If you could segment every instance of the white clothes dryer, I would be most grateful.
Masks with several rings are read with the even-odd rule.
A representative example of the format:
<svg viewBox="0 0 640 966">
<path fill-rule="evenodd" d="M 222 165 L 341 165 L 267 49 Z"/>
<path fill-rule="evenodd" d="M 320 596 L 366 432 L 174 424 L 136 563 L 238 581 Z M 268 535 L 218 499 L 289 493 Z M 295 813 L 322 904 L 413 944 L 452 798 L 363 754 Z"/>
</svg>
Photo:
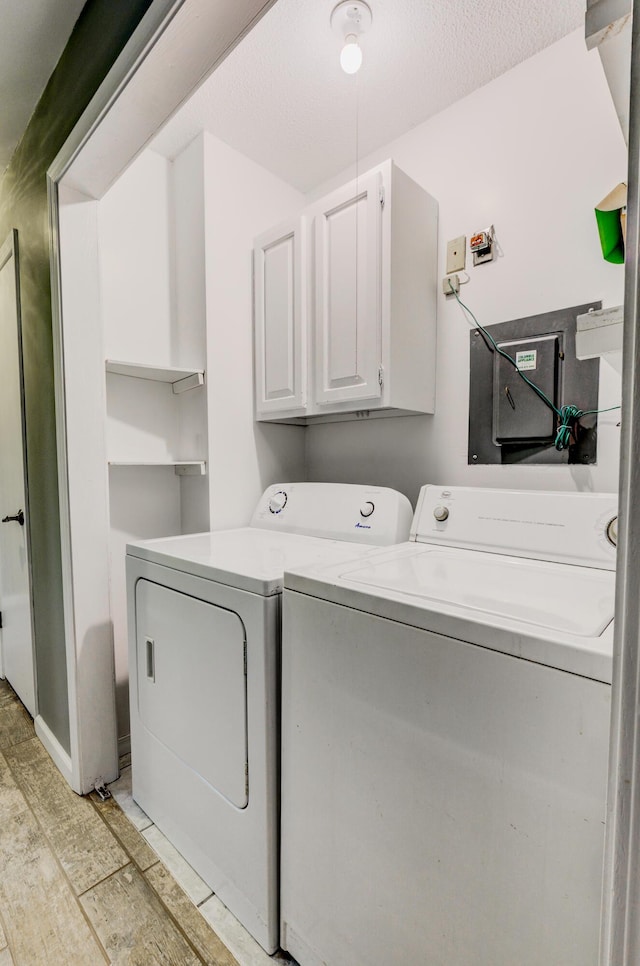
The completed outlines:
<svg viewBox="0 0 640 966">
<path fill-rule="evenodd" d="M 247 528 L 145 541 L 127 546 L 127 576 L 133 797 L 205 881 L 268 952 L 278 948 L 280 599 L 284 569 L 305 563 L 337 561 L 372 548 L 407 539 L 412 513 L 405 496 L 386 488 L 328 484 L 293 483 L 273 485 L 265 491 Z"/>
<path fill-rule="evenodd" d="M 347 563 L 316 565 L 286 573 L 283 599 L 281 943 L 303 966 L 387 966 L 391 963 L 426 963 L 438 966 L 597 966 L 608 749 L 617 499 L 614 495 L 547 493 L 427 486 L 422 491 L 409 542 Z"/>
</svg>

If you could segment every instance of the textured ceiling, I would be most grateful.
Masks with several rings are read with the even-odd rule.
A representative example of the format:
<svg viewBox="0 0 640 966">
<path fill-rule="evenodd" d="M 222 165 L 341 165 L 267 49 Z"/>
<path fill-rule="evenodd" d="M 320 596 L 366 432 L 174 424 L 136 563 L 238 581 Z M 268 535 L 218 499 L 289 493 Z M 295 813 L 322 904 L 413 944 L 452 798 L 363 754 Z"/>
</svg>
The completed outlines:
<svg viewBox="0 0 640 966">
<path fill-rule="evenodd" d="M 4 171 L 58 60 L 86 0 L 0 0 L 0 92 L 2 100 L 0 115 L 0 173 Z"/>
<path fill-rule="evenodd" d="M 363 157 L 584 24 L 585 0 L 370 0 L 374 23 L 361 41 L 365 61 L 358 75 L 346 76 L 338 66 L 340 43 L 328 23 L 336 0 L 279 0 L 158 136 L 153 148 L 172 158 L 203 128 L 305 192 L 346 168 L 352 162 L 358 137 L 358 155 Z"/>
</svg>

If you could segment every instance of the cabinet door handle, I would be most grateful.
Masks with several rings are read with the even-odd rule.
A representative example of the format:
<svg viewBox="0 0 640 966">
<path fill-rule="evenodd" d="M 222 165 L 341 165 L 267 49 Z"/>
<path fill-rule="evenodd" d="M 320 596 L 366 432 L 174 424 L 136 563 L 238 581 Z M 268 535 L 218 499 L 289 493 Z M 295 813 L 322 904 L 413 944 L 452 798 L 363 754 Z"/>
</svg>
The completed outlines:
<svg viewBox="0 0 640 966">
<path fill-rule="evenodd" d="M 9 515 L 2 518 L 2 523 L 14 522 L 18 522 L 20 526 L 24 526 L 25 519 L 23 510 L 21 509 L 14 515 Z"/>
</svg>

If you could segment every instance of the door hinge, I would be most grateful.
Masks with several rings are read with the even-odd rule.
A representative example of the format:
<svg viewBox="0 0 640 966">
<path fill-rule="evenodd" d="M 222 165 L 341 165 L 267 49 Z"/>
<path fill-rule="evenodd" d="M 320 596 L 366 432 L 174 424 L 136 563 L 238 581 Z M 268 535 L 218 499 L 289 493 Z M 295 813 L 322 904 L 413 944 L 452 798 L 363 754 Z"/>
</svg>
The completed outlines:
<svg viewBox="0 0 640 966">
<path fill-rule="evenodd" d="M 379 200 L 381 208 L 384 208 L 385 202 L 385 190 L 383 186 L 382 185 L 379 189 Z"/>
<path fill-rule="evenodd" d="M 380 388 L 382 388 L 384 383 L 384 370 L 383 365 L 379 366 L 378 375 L 378 379 Z"/>
</svg>

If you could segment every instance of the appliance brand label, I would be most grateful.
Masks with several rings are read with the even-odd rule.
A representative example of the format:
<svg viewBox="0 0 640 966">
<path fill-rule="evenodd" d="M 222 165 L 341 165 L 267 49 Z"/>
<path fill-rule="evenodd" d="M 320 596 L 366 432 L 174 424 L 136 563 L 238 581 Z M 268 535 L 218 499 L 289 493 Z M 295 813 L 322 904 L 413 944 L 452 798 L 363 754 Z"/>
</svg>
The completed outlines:
<svg viewBox="0 0 640 966">
<path fill-rule="evenodd" d="M 537 368 L 537 350 L 529 350 L 525 351 L 516 352 L 516 365 L 521 371 L 534 370 Z"/>
</svg>

